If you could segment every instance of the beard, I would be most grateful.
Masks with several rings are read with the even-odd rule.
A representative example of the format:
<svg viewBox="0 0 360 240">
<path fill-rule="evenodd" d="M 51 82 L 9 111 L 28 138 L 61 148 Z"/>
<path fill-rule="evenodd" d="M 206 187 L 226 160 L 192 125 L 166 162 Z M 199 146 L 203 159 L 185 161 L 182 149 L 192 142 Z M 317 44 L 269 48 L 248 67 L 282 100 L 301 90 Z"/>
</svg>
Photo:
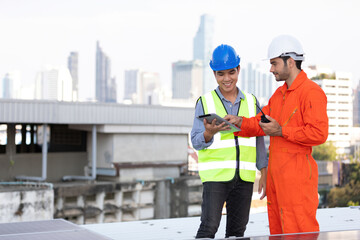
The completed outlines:
<svg viewBox="0 0 360 240">
<path fill-rule="evenodd" d="M 281 72 L 273 72 L 274 75 L 276 80 L 276 81 L 280 82 L 278 81 L 284 81 L 288 79 L 290 75 L 289 69 L 288 69 L 286 65 L 282 70 Z"/>
</svg>

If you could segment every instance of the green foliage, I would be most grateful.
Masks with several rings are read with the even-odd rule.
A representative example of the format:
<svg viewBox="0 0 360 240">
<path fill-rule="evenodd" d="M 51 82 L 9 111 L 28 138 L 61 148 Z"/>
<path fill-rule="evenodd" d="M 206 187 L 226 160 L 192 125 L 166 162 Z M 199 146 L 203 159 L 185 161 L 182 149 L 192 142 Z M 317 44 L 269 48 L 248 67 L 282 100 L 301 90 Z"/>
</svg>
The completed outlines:
<svg viewBox="0 0 360 240">
<path fill-rule="evenodd" d="M 336 150 L 336 146 L 333 144 L 334 143 L 330 141 L 323 144 L 313 147 L 313 150 L 312 155 L 315 160 L 322 160 L 331 161 L 335 161 L 337 156 Z"/>
<path fill-rule="evenodd" d="M 357 202 L 349 201 L 348 204 L 348 206 L 359 206 L 360 205 L 359 202 Z"/>
<path fill-rule="evenodd" d="M 360 163 L 356 163 L 358 164 L 351 164 L 350 180 L 354 181 L 356 183 L 360 182 Z"/>
<path fill-rule="evenodd" d="M 358 204 L 360 201 L 360 181 L 356 182 L 352 181 L 351 182 L 340 188 L 338 187 L 331 189 L 327 199 L 328 201 L 328 206 L 331 207 L 346 207 L 351 205 L 352 204 Z"/>
<path fill-rule="evenodd" d="M 350 182 L 348 183 L 343 187 L 338 187 L 331 189 L 327 199 L 328 201 L 328 206 L 331 207 L 344 207 L 357 205 L 358 206 L 360 202 L 360 163 L 355 163 L 357 164 L 350 164 L 350 174 L 349 176 Z"/>
<path fill-rule="evenodd" d="M 335 80 L 336 78 L 336 77 L 335 73 L 329 74 L 323 73 L 321 73 L 311 78 L 311 80 L 315 80 L 330 79 Z"/>
</svg>

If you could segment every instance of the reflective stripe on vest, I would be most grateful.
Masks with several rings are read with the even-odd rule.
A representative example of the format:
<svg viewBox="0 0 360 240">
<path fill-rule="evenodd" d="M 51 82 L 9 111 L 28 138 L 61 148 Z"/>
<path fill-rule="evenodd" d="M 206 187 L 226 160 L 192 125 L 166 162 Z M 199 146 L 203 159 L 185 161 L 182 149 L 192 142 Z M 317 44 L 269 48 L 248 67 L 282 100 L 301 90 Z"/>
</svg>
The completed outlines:
<svg viewBox="0 0 360 240">
<path fill-rule="evenodd" d="M 213 143 L 207 148 L 199 151 L 199 161 L 198 166 L 199 172 L 202 182 L 211 181 L 228 181 L 234 178 L 236 167 L 236 141 L 233 133 L 215 133 Z M 240 176 L 243 181 L 255 182 L 256 166 L 256 137 L 248 138 L 238 137 L 239 148 L 240 152 L 239 167 Z M 204 114 L 215 113 L 222 117 L 228 114 L 215 90 L 201 97 L 202 104 L 204 109 Z M 253 95 L 243 92 L 245 99 L 242 98 L 238 115 L 241 116 L 250 117 L 255 116 L 256 108 L 256 101 Z"/>
</svg>

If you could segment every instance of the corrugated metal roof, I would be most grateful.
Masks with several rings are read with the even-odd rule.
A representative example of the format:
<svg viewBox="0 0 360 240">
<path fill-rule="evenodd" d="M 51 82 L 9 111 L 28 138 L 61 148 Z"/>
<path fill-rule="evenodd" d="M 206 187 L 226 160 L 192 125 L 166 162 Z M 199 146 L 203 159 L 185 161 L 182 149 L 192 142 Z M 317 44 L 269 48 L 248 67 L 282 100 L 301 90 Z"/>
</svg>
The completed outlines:
<svg viewBox="0 0 360 240">
<path fill-rule="evenodd" d="M 194 108 L 189 108 L 167 107 L 155 105 L 128 105 L 112 103 L 71 102 L 65 102 L 53 101 L 0 99 L 0 122 L 7 123 L 39 123 L 62 124 L 120 124 L 143 125 L 163 125 L 191 127 L 193 122 Z"/>
<path fill-rule="evenodd" d="M 81 226 L 87 229 L 99 233 L 114 240 L 127 239 L 158 240 L 179 240 L 194 239 L 195 236 L 200 223 L 200 217 L 190 217 L 186 218 L 178 218 L 155 220 L 112 223 L 94 224 Z M 320 227 L 320 232 L 333 231 L 360 230 L 360 207 L 355 208 L 340 208 L 318 209 L 317 213 L 317 217 Z M 269 231 L 267 213 L 258 213 L 254 214 L 250 214 L 250 217 L 245 234 L 245 237 L 269 235 Z M 218 231 L 215 237 L 218 239 L 225 237 L 226 215 L 223 215 Z"/>
</svg>

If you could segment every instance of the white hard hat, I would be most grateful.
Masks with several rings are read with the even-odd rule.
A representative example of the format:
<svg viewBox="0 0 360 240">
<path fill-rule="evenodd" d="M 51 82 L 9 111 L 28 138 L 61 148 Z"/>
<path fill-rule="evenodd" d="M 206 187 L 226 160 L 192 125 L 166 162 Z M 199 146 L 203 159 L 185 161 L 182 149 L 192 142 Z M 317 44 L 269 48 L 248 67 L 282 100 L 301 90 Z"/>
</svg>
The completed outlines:
<svg viewBox="0 0 360 240">
<path fill-rule="evenodd" d="M 268 59 L 271 59 L 279 57 L 289 56 L 295 60 L 295 61 L 299 60 L 301 61 L 305 60 L 303 55 L 305 54 L 299 41 L 295 38 L 289 35 L 280 35 L 276 37 L 275 37 L 270 44 L 268 50 Z"/>
</svg>

